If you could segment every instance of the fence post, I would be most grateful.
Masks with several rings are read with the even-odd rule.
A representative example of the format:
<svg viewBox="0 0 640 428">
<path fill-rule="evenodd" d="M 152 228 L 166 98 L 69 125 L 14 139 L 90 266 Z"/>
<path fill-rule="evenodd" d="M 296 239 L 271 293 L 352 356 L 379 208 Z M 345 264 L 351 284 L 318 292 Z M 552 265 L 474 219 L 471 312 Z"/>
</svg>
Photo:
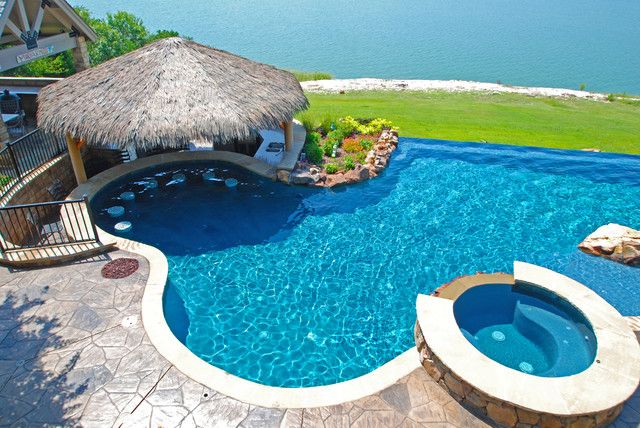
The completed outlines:
<svg viewBox="0 0 640 428">
<path fill-rule="evenodd" d="M 17 163 L 15 155 L 13 149 L 13 144 L 7 144 L 6 148 L 7 147 L 10 157 L 12 163 L 16 174 L 16 178 L 19 179 L 21 178 L 21 175 L 19 167 Z"/>
<path fill-rule="evenodd" d="M 83 202 L 84 200 L 85 207 L 87 211 L 89 219 L 92 229 L 94 235 L 94 239 L 99 242 L 99 239 L 96 225 L 95 223 L 93 214 L 89 203 L 88 197 L 85 193 L 82 197 Z"/>
</svg>

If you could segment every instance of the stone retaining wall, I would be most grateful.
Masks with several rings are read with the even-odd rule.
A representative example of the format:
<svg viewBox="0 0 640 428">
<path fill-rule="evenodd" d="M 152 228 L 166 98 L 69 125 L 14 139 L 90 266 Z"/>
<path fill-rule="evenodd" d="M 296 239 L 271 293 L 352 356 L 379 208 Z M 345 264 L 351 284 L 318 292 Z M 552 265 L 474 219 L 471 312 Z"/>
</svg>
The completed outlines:
<svg viewBox="0 0 640 428">
<path fill-rule="evenodd" d="M 432 378 L 441 386 L 457 401 L 477 414 L 488 418 L 503 426 L 523 428 L 535 427 L 548 428 L 573 427 L 577 428 L 602 427 L 607 426 L 615 420 L 622 410 L 623 404 L 614 407 L 598 413 L 585 415 L 569 416 L 562 416 L 535 412 L 492 397 L 475 388 L 457 376 L 432 352 L 425 340 L 420 325 L 416 322 L 414 332 L 414 336 L 421 364 Z"/>
</svg>

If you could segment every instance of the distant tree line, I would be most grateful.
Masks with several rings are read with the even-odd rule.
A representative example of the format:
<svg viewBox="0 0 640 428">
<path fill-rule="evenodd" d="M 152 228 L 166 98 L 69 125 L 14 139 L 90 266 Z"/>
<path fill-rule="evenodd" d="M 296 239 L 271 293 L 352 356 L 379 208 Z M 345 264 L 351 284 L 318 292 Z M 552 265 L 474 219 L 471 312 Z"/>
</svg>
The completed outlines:
<svg viewBox="0 0 640 428">
<path fill-rule="evenodd" d="M 107 14 L 106 18 L 102 19 L 91 16 L 89 10 L 83 7 L 76 7 L 76 11 L 94 30 L 98 37 L 96 41 L 88 44 L 90 63 L 94 66 L 113 58 L 132 51 L 159 39 L 178 36 L 178 31 L 162 30 L 151 32 L 147 29 L 140 18 L 128 12 L 120 11 L 113 14 Z M 67 51 L 57 55 L 37 60 L 17 68 L 6 71 L 1 75 L 10 76 L 51 77 L 65 77 L 75 73 L 71 51 Z"/>
</svg>

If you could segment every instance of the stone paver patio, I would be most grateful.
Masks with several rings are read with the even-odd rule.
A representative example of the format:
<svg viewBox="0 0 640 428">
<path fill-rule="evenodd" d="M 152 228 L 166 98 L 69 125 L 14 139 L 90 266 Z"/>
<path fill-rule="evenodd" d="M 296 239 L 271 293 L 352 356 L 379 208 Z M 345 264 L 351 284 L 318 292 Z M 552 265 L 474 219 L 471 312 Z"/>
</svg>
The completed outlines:
<svg viewBox="0 0 640 428">
<path fill-rule="evenodd" d="M 213 391 L 186 377 L 161 356 L 149 342 L 140 319 L 140 304 L 148 271 L 147 260 L 118 250 L 106 257 L 55 268 L 11 272 L 5 269 L 0 270 L 0 425 L 32 426 L 55 425 L 98 427 L 116 426 L 187 427 L 273 427 L 428 426 L 478 427 L 487 425 L 459 405 L 420 368 L 383 391 L 356 401 L 336 406 L 306 409 L 269 409 L 246 404 Z M 140 270 L 128 278 L 115 280 L 101 278 L 100 269 L 110 258 L 135 257 L 140 261 Z M 615 424 L 616 427 L 640 427 L 640 392 L 636 392 Z M 636 330 L 640 330 L 640 321 L 630 320 Z"/>
</svg>

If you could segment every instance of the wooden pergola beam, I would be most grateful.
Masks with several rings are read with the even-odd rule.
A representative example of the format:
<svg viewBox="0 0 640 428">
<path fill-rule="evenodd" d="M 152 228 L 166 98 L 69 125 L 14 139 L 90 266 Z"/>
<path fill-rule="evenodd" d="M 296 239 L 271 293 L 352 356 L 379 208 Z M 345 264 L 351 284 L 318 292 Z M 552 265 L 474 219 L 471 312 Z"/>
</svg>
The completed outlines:
<svg viewBox="0 0 640 428">
<path fill-rule="evenodd" d="M 0 70 L 8 70 L 24 64 L 33 60 L 56 54 L 77 47 L 77 39 L 71 36 L 67 33 L 63 33 L 54 36 L 38 39 L 39 47 L 35 49 L 29 50 L 25 44 L 21 44 L 8 48 L 0 50 Z"/>
<path fill-rule="evenodd" d="M 17 0 L 17 6 L 18 14 L 22 24 L 23 31 L 26 32 L 30 31 L 30 26 L 24 3 L 24 0 Z"/>
<path fill-rule="evenodd" d="M 13 23 L 10 19 L 7 19 L 6 24 L 6 28 L 9 29 L 12 34 L 20 40 L 22 32 L 21 31 L 17 25 Z"/>
</svg>

